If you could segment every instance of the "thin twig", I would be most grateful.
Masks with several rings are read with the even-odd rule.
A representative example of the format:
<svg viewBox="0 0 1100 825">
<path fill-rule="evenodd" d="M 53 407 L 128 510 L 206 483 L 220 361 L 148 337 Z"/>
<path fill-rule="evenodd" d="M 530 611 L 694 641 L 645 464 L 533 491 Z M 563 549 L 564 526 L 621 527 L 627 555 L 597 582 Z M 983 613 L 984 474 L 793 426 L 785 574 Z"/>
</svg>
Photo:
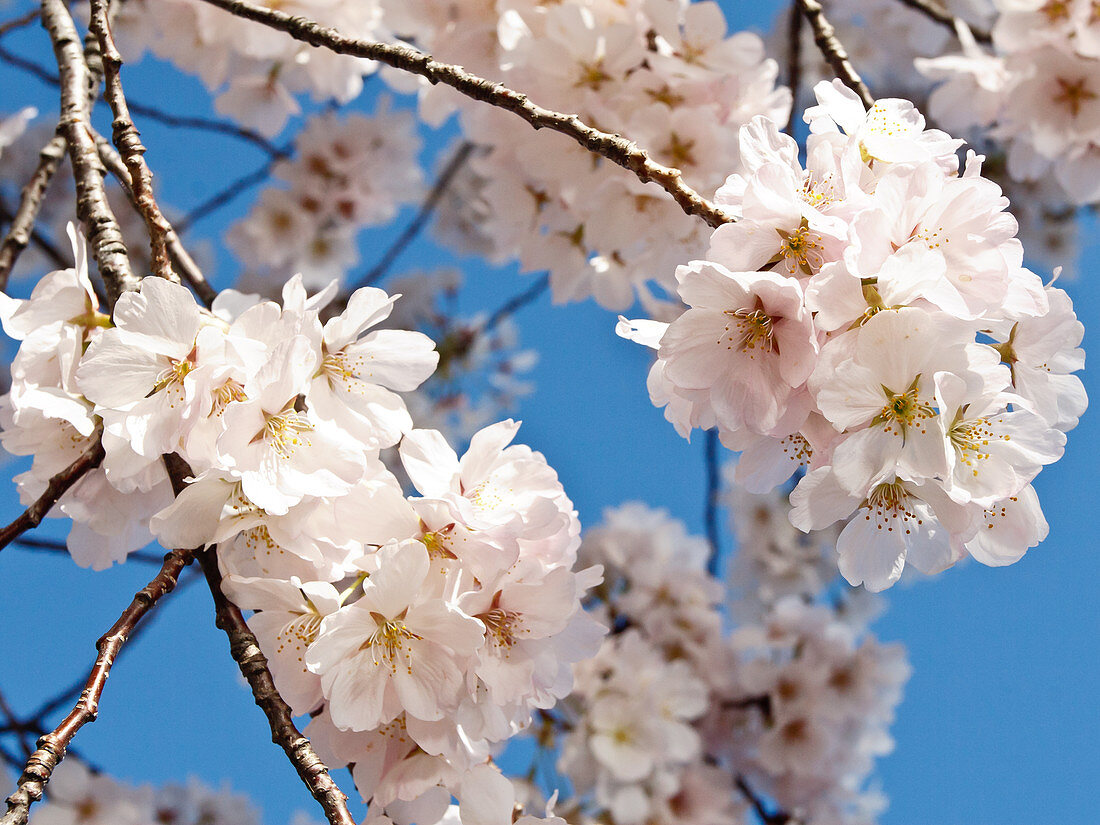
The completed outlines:
<svg viewBox="0 0 1100 825">
<path fill-rule="evenodd" d="M 100 438 L 98 436 L 87 450 L 70 465 L 50 479 L 43 494 L 18 517 L 0 531 L 0 551 L 24 532 L 38 526 L 57 500 L 88 472 L 98 466 L 105 456 Z"/>
<path fill-rule="evenodd" d="M 361 287 L 375 284 L 385 276 L 392 264 L 425 227 L 455 177 L 464 165 L 476 147 L 472 142 L 464 141 L 453 154 L 439 175 L 430 191 L 413 219 L 401 234 L 391 245 L 372 269 L 356 282 L 348 291 Z"/>
<path fill-rule="evenodd" d="M 793 0 L 788 16 L 787 82 L 791 92 L 791 110 L 783 131 L 787 134 L 793 136 L 796 112 L 801 83 L 801 70 L 802 26 L 803 16 L 797 0 Z"/>
<path fill-rule="evenodd" d="M 939 3 L 934 0 L 899 0 L 902 4 L 923 14 L 930 19 L 949 28 L 957 36 L 956 22 L 960 19 L 953 15 Z M 992 44 L 993 40 L 990 32 L 972 27 L 968 22 L 967 25 L 976 41 L 985 44 Z"/>
<path fill-rule="evenodd" d="M 150 105 L 134 101 L 129 101 L 129 108 L 135 114 L 168 126 L 206 131 L 229 136 L 252 144 L 274 159 L 283 159 L 289 156 L 287 151 L 253 130 L 228 122 L 195 116 L 182 116 L 163 111 Z"/>
<path fill-rule="evenodd" d="M 781 810 L 773 811 L 768 811 L 761 797 L 752 790 L 743 776 L 737 775 L 735 782 L 738 789 L 750 803 L 763 825 L 794 825 L 795 821 L 791 815 Z"/>
<path fill-rule="evenodd" d="M 282 159 L 288 156 L 287 150 L 278 146 L 257 132 L 232 123 L 198 116 L 183 116 L 169 113 L 147 103 L 129 100 L 129 108 L 133 113 L 167 126 L 191 129 L 225 135 L 252 144 L 274 159 Z M 20 70 L 32 75 L 42 82 L 55 87 L 59 85 L 59 78 L 48 69 L 0 45 L 0 60 Z"/>
<path fill-rule="evenodd" d="M 719 440 L 717 428 L 706 430 L 704 439 L 705 455 L 706 483 L 704 518 L 706 534 L 710 549 L 707 564 L 707 569 L 711 576 L 717 578 L 719 574 L 721 550 L 718 516 L 718 506 L 721 484 L 719 466 Z"/>
<path fill-rule="evenodd" d="M 32 238 L 35 223 L 46 191 L 65 153 L 66 144 L 63 137 L 55 135 L 40 151 L 38 164 L 30 179 L 22 189 L 19 206 L 10 219 L 10 226 L 0 245 L 0 291 L 6 290 L 8 279 L 17 260 Z"/>
<path fill-rule="evenodd" d="M 214 550 L 209 549 L 198 555 L 213 598 L 216 610 L 216 625 L 227 634 L 230 644 L 230 652 L 250 686 L 256 703 L 266 714 L 272 734 L 272 741 L 284 750 L 302 780 L 323 809 L 326 817 L 332 825 L 355 825 L 346 803 L 346 798 L 314 750 L 308 738 L 301 734 L 293 722 L 291 710 L 276 689 L 266 659 L 240 611 L 222 592 L 220 574 Z"/>
<path fill-rule="evenodd" d="M 70 552 L 65 541 L 39 538 L 23 535 L 11 541 L 11 546 L 35 550 L 43 550 L 48 552 L 68 554 Z M 126 561 L 132 561 L 158 565 L 162 563 L 163 558 L 162 554 L 138 550 L 130 553 L 126 557 Z"/>
<path fill-rule="evenodd" d="M 79 729 L 97 717 L 98 703 L 115 660 L 137 624 L 161 598 L 174 589 L 181 572 L 194 558 L 194 550 L 173 550 L 166 555 L 160 571 L 134 598 L 107 633 L 96 644 L 98 654 L 79 699 L 60 725 L 39 740 L 37 749 L 27 761 L 16 789 L 7 799 L 8 810 L 0 819 L 0 825 L 26 825 L 31 805 L 40 799 L 53 771 L 63 758 L 67 747 Z"/>
<path fill-rule="evenodd" d="M 60 708 L 70 704 L 78 698 L 85 684 L 85 679 L 78 679 L 69 686 L 41 704 L 32 714 L 18 723 L 18 727 L 9 724 L 0 728 L 0 733 L 6 733 L 22 728 L 39 735 L 45 733 L 44 725 L 48 717 Z M 124 652 L 133 648 L 139 638 L 155 625 L 157 613 L 147 620 L 137 625 L 129 637 L 129 644 L 118 654 L 120 659 Z M 189 576 L 186 571 L 180 575 L 176 589 L 178 594 L 203 578 L 201 572 L 197 571 Z M 163 563 L 163 556 L 157 556 L 154 561 L 159 565 Z M 135 554 L 131 554 L 128 559 L 134 558 Z"/>
<path fill-rule="evenodd" d="M 218 292 L 209 284 L 198 265 L 187 251 L 171 223 L 164 217 L 166 245 L 174 270 L 187 283 L 206 305 L 210 308 Z M 132 177 L 120 155 L 108 141 L 97 133 L 93 133 L 99 155 L 105 167 L 117 181 L 131 203 L 140 213 L 140 207 L 132 187 Z"/>
<path fill-rule="evenodd" d="M 6 21 L 0 25 L 0 37 L 3 37 L 12 32 L 30 26 L 38 20 L 40 14 L 39 9 L 35 8 L 20 16 Z"/>
<path fill-rule="evenodd" d="M 874 106 L 874 97 L 850 61 L 848 53 L 837 37 L 834 28 L 825 17 L 821 3 L 816 0 L 795 0 L 813 30 L 815 43 L 837 76 L 849 88 L 856 93 L 867 110 Z"/>
<path fill-rule="evenodd" d="M 221 190 L 194 207 L 176 224 L 178 231 L 182 233 L 187 231 L 194 223 L 226 205 L 253 187 L 262 183 L 269 178 L 278 161 L 273 159 L 266 162 L 255 170 L 232 181 Z"/>
<path fill-rule="evenodd" d="M 18 718 L 8 703 L 5 696 L 0 691 L 0 711 L 7 721 L 7 726 L 16 734 L 25 759 L 30 758 L 33 752 L 30 743 L 27 739 L 28 729 Z"/>
<path fill-rule="evenodd" d="M 104 185 L 104 169 L 90 131 L 90 109 L 87 92 L 91 78 L 77 32 L 64 0 L 43 0 L 42 9 L 43 26 L 49 31 L 60 73 L 61 91 L 61 113 L 58 127 L 59 133 L 65 137 L 77 190 L 77 213 L 106 286 L 110 308 L 123 292 L 135 289 L 139 280 L 133 272 L 120 228 L 107 200 Z"/>
<path fill-rule="evenodd" d="M 589 150 L 631 171 L 643 182 L 653 181 L 667 191 L 687 214 L 700 217 L 714 228 L 733 219 L 685 183 L 680 170 L 659 164 L 633 142 L 621 136 L 600 131 L 582 122 L 577 116 L 549 110 L 531 102 L 526 95 L 468 72 L 459 66 L 440 63 L 427 54 L 408 46 L 387 44 L 347 37 L 315 21 L 255 5 L 244 0 L 205 0 L 211 4 L 236 15 L 287 33 L 298 40 L 339 53 L 374 60 L 424 77 L 432 84 L 444 84 L 473 99 L 485 102 L 516 114 L 537 129 L 548 128 L 566 135 Z"/>
<path fill-rule="evenodd" d="M 549 273 L 543 273 L 529 288 L 509 299 L 490 315 L 481 328 L 481 332 L 490 332 L 506 318 L 538 299 L 550 287 Z"/>
<path fill-rule="evenodd" d="M 90 0 L 90 19 L 89 30 L 98 41 L 104 72 L 104 96 L 114 116 L 112 124 L 112 138 L 130 175 L 130 193 L 137 210 L 144 221 L 150 241 L 152 273 L 167 280 L 177 280 L 168 253 L 167 236 L 173 229 L 164 216 L 154 195 L 152 171 L 144 160 L 145 148 L 130 114 L 121 79 L 122 58 L 114 42 L 108 18 L 109 0 Z"/>
</svg>

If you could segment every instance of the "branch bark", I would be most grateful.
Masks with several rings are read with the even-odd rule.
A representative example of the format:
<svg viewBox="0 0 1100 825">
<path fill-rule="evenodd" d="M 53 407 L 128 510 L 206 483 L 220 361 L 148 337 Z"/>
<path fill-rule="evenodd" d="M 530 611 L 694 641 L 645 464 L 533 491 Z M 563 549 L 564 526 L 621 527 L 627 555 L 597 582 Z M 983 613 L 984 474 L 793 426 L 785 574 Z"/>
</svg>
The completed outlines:
<svg viewBox="0 0 1100 825">
<path fill-rule="evenodd" d="M 154 195 L 152 171 L 144 160 L 145 148 L 130 114 L 120 75 L 122 60 L 114 42 L 108 17 L 109 0 L 90 0 L 90 31 L 98 41 L 104 72 L 104 96 L 114 116 L 112 124 L 112 138 L 130 175 L 130 195 L 146 226 L 150 241 L 152 270 L 155 275 L 170 280 L 176 280 L 169 257 L 167 237 L 173 229 L 164 216 Z"/>
<path fill-rule="evenodd" d="M 834 28 L 825 17 L 822 5 L 818 0 L 795 0 L 812 29 L 815 42 L 824 57 L 838 77 L 849 88 L 855 92 L 867 110 L 874 106 L 875 101 L 870 91 L 850 61 L 848 53 L 837 37 Z"/>
<path fill-rule="evenodd" d="M 898 0 L 904 5 L 923 14 L 930 19 L 949 28 L 953 34 L 957 34 L 956 23 L 959 19 L 953 15 L 939 3 L 934 0 Z M 992 37 L 990 32 L 972 27 L 967 23 L 975 41 L 985 44 L 992 44 Z"/>
<path fill-rule="evenodd" d="M 166 246 L 175 272 L 183 279 L 209 308 L 217 295 L 217 291 L 211 286 L 194 260 L 187 251 L 171 223 L 161 215 L 164 221 Z M 140 213 L 141 208 L 133 189 L 131 173 L 121 156 L 102 135 L 95 133 L 93 135 L 101 161 L 116 180 L 130 201 Z"/>
<path fill-rule="evenodd" d="M 275 687 L 266 659 L 238 607 L 223 594 L 215 550 L 211 547 L 198 555 L 213 598 L 216 610 L 216 625 L 227 634 L 230 644 L 230 652 L 250 686 L 256 703 L 266 714 L 272 734 L 272 741 L 283 749 L 300 777 L 323 809 L 330 825 L 356 825 L 346 805 L 346 798 L 314 750 L 309 740 L 295 726 L 290 709 Z M 9 825 L 1 820 L 0 825 Z"/>
<path fill-rule="evenodd" d="M 98 436 L 89 449 L 66 468 L 51 478 L 44 493 L 18 517 L 0 531 L 0 551 L 24 532 L 38 526 L 59 498 L 80 480 L 85 474 L 99 465 L 106 454 Z"/>
<path fill-rule="evenodd" d="M 19 206 L 12 217 L 10 228 L 0 244 L 0 291 L 5 291 L 12 270 L 18 258 L 30 242 L 39 211 L 46 191 L 65 153 L 66 143 L 63 137 L 55 136 L 40 151 L 38 164 L 28 183 L 22 189 Z"/>
<path fill-rule="evenodd" d="M 106 286 L 111 309 L 121 293 L 138 288 L 139 279 L 134 275 L 120 229 L 107 200 L 104 185 L 104 170 L 91 134 L 89 97 L 88 90 L 92 81 L 77 32 L 64 0 L 42 0 L 42 21 L 51 39 L 60 74 L 61 104 L 58 133 L 66 139 L 77 190 L 77 213 Z"/>
<path fill-rule="evenodd" d="M 204 0 L 233 14 L 287 33 L 300 41 L 341 54 L 370 59 L 426 78 L 430 83 L 450 86 L 466 96 L 514 113 L 537 129 L 547 128 L 568 136 L 587 149 L 631 171 L 643 182 L 655 182 L 669 193 L 687 214 L 700 217 L 714 228 L 734 219 L 686 184 L 680 170 L 659 164 L 633 142 L 619 135 L 603 132 L 584 123 L 575 115 L 552 111 L 531 102 L 526 95 L 503 85 L 472 74 L 459 66 L 440 63 L 427 54 L 405 45 L 394 45 L 348 37 L 313 20 L 258 6 L 242 0 Z"/>
<path fill-rule="evenodd" d="M 73 738 L 80 728 L 96 719 L 99 701 L 115 660 L 134 628 L 160 599 L 175 588 L 181 571 L 194 559 L 194 550 L 173 550 L 166 555 L 160 571 L 134 598 L 111 628 L 96 644 L 98 654 L 79 700 L 58 727 L 39 739 L 37 748 L 27 761 L 16 789 L 7 799 L 7 811 L 0 819 L 0 825 L 26 825 L 31 805 L 41 799 L 44 788 Z"/>
</svg>

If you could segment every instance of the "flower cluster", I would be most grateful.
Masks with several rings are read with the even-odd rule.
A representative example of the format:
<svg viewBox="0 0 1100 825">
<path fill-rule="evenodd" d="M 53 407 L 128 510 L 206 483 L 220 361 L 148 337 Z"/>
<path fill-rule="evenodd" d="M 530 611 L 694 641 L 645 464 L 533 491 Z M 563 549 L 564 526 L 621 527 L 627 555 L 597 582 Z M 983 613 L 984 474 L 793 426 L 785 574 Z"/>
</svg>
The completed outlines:
<svg viewBox="0 0 1100 825">
<path fill-rule="evenodd" d="M 68 545 L 78 562 L 102 568 L 148 540 L 150 531 L 167 547 L 216 546 L 226 591 L 241 607 L 256 611 L 249 621 L 269 659 L 277 686 L 295 713 L 317 713 L 310 729 L 332 764 L 354 763 L 358 788 L 379 812 L 393 805 L 412 821 L 437 820 L 468 771 L 488 758 L 490 743 L 505 740 L 527 725 L 533 708 L 550 708 L 571 687 L 570 664 L 594 652 L 604 630 L 581 610 L 580 598 L 599 578 L 599 570 L 573 573 L 580 530 L 572 505 L 542 454 L 511 443 L 519 425 L 509 420 L 480 430 L 461 461 L 438 431 L 414 429 L 400 392 L 412 391 L 434 371 L 438 355 L 422 333 L 372 328 L 387 317 L 395 299 L 372 287 L 355 291 L 341 314 L 320 320 L 336 286 L 310 297 L 296 276 L 284 288 L 282 305 L 231 291 L 221 293 L 210 312 L 200 308 L 185 288 L 154 277 L 118 300 L 112 319 L 99 311 L 87 274 L 82 243 L 74 240 L 79 266 L 45 276 L 28 301 L 5 298 L 0 310 L 7 333 L 22 341 L 2 410 L 4 447 L 17 454 L 34 453 L 32 469 L 17 480 L 25 502 L 41 493 L 48 479 L 101 438 L 105 456 L 101 466 L 81 479 L 59 503 L 75 524 Z M 409 499 L 379 458 L 379 450 L 398 444 L 404 471 L 421 494 Z M 174 502 L 162 456 L 176 452 L 194 474 Z"/>
<path fill-rule="evenodd" d="M 727 757 L 753 789 L 774 799 L 782 809 L 809 823 L 872 823 L 886 804 L 880 794 L 861 789 L 875 759 L 894 750 L 888 729 L 910 672 L 902 645 L 883 645 L 839 619 L 829 608 L 789 597 L 778 602 L 760 625 L 740 628 L 730 642 L 741 663 L 731 701 L 724 708 L 725 719 L 737 732 L 731 737 L 726 727 L 719 749 L 730 748 Z"/>
<path fill-rule="evenodd" d="M 993 53 L 977 45 L 966 29 L 961 29 L 962 53 L 916 61 L 917 68 L 933 80 L 944 81 L 931 95 L 929 112 L 953 132 L 980 128 L 1007 147 L 1007 170 L 1016 180 L 1039 181 L 1053 175 L 1071 202 L 1082 205 L 1100 200 L 1100 17 L 1090 0 L 1049 1 L 1043 0 L 993 0 L 998 14 L 992 29 Z"/>
<path fill-rule="evenodd" d="M 104 774 L 94 772 L 76 758 L 69 758 L 59 765 L 51 777 L 45 802 L 29 818 L 32 825 L 260 825 L 260 815 L 248 799 L 227 789 L 216 791 L 193 778 L 186 784 L 171 784 L 155 788 L 148 786 L 135 787 L 121 783 Z M 290 820 L 291 825 L 312 825 L 313 819 L 299 811 Z"/>
<path fill-rule="evenodd" d="M 745 31 L 727 36 L 725 17 L 716 2 L 684 3 L 677 0 L 619 3 L 608 0 L 572 0 L 553 4 L 525 2 L 388 3 L 386 21 L 444 61 L 458 63 L 519 90 L 543 106 L 574 113 L 605 130 L 629 135 L 661 162 L 681 169 L 688 183 L 707 194 L 712 194 L 738 159 L 736 129 L 758 113 L 784 119 L 789 109 L 789 91 L 775 87 L 776 63 L 765 58 L 761 38 Z M 455 186 L 453 204 L 474 217 L 464 224 L 466 242 L 497 261 L 518 258 L 525 271 L 549 270 L 555 301 L 566 302 L 593 296 L 602 306 L 624 310 L 639 293 L 644 301 L 654 299 L 645 283 L 706 247 L 706 231 L 697 219 L 688 217 L 657 188 L 642 185 L 629 173 L 594 162 L 588 153 L 558 135 L 538 133 L 509 114 L 460 101 L 452 90 L 426 86 L 421 98 L 422 116 L 433 122 L 459 106 L 465 135 L 486 149 L 472 158 Z M 671 279 L 657 277 L 663 288 L 674 289 Z"/>
<path fill-rule="evenodd" d="M 1022 266 L 1022 249 L 1000 188 L 980 175 L 980 158 L 971 153 L 961 173 L 956 153 L 962 142 L 929 128 L 911 103 L 897 99 L 881 100 L 869 111 L 838 81 L 816 86 L 819 105 L 805 112 L 811 133 L 804 169 L 795 142 L 762 117 L 741 130 L 742 166 L 719 191 L 719 201 L 739 219 L 714 231 L 706 258 L 677 268 L 680 297 L 689 308 L 671 323 L 620 320 L 619 333 L 658 350 L 648 381 L 651 397 L 685 437 L 693 427 L 717 427 L 724 445 L 743 452 L 736 479 L 759 491 L 777 485 L 797 470 L 806 470 L 793 494 L 792 522 L 804 531 L 846 521 L 838 541 L 840 570 L 850 582 L 880 591 L 897 581 L 907 560 L 925 572 L 939 572 L 968 553 L 988 564 L 1010 564 L 1045 536 L 1046 526 L 1030 483 L 1042 466 L 1057 460 L 1088 399 L 1073 372 L 1083 367 L 1082 333 L 1068 297 Z"/>
<path fill-rule="evenodd" d="M 373 61 L 340 55 L 303 44 L 282 33 L 259 26 L 197 0 L 134 0 L 115 16 L 112 27 L 126 61 L 135 63 L 146 50 L 199 76 L 208 89 L 219 92 L 214 104 L 218 111 L 268 135 L 276 135 L 289 117 L 302 111 L 294 95 L 306 91 L 319 100 L 334 99 L 344 104 L 358 96 L 363 89 L 363 77 L 378 69 Z M 379 0 L 334 3 L 329 0 L 296 0 L 281 6 L 286 12 L 324 21 L 341 30 L 380 40 L 392 40 L 389 28 L 384 27 Z"/>
<path fill-rule="evenodd" d="M 355 114 L 342 119 L 330 113 L 312 118 L 296 139 L 293 159 L 278 162 L 273 173 L 284 186 L 265 188 L 249 214 L 230 228 L 226 239 L 248 268 L 240 285 L 279 286 L 295 273 L 301 273 L 306 287 L 319 288 L 335 278 L 341 280 L 358 259 L 356 241 L 359 228 L 391 221 L 400 206 L 417 200 L 423 192 L 422 172 L 417 159 L 421 144 L 413 112 L 392 110 L 385 100 L 370 117 Z"/>
<path fill-rule="evenodd" d="M 883 805 L 879 796 L 862 790 L 874 758 L 893 749 L 887 729 L 908 673 L 901 647 L 878 645 L 848 608 L 849 593 L 821 605 L 829 580 L 816 589 L 777 599 L 731 632 L 721 613 L 725 588 L 705 571 L 709 546 L 663 512 L 630 503 L 605 514 L 605 522 L 586 533 L 581 558 L 605 564 L 606 577 L 591 608 L 614 628 L 595 658 L 575 667 L 577 688 L 560 709 L 544 717 L 544 727 L 565 731 L 559 767 L 582 797 L 575 804 L 582 822 L 609 821 L 617 825 L 690 825 L 749 821 L 752 797 L 772 799 L 787 814 L 804 823 L 865 823 Z M 776 496 L 769 506 L 777 513 L 790 506 Z M 760 555 L 747 539 L 739 552 Z"/>
</svg>

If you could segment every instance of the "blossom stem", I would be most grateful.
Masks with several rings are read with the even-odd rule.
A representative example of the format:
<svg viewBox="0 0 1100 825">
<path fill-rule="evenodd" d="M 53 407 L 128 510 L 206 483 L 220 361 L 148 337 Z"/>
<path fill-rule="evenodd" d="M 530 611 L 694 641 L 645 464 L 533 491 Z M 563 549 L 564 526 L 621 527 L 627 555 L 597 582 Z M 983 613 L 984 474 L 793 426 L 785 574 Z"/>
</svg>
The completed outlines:
<svg viewBox="0 0 1100 825">
<path fill-rule="evenodd" d="M 56 502 L 89 471 L 99 466 L 105 455 L 101 441 L 98 436 L 92 445 L 80 456 L 62 471 L 51 477 L 43 494 L 18 517 L 0 531 L 0 551 L 24 532 L 37 527 Z"/>
<path fill-rule="evenodd" d="M 19 205 L 12 217 L 8 231 L 0 245 L 0 291 L 6 290 L 10 274 L 18 258 L 32 239 L 36 220 L 46 191 L 65 153 L 66 143 L 62 136 L 55 136 L 41 149 L 37 167 L 21 193 Z"/>
<path fill-rule="evenodd" d="M 854 67 L 845 48 L 836 35 L 835 29 L 825 16 L 821 3 L 816 0 L 795 0 L 813 30 L 815 43 L 839 79 L 858 96 L 866 109 L 872 108 L 875 102 L 873 95 Z"/>
<path fill-rule="evenodd" d="M 472 74 L 459 66 L 441 63 L 425 53 L 408 46 L 388 44 L 348 37 L 313 20 L 262 7 L 242 0 L 204 0 L 239 17 L 258 22 L 289 34 L 297 40 L 338 53 L 374 60 L 424 77 L 434 84 L 442 83 L 473 99 L 513 112 L 537 129 L 548 128 L 566 135 L 589 150 L 631 171 L 643 182 L 653 181 L 667 191 L 687 214 L 700 217 L 713 228 L 732 221 L 732 217 L 683 182 L 680 170 L 659 164 L 633 142 L 619 135 L 603 132 L 584 123 L 576 116 L 550 110 L 532 103 L 525 94 Z"/>
<path fill-rule="evenodd" d="M 229 638 L 231 654 L 251 688 L 256 703 L 266 714 L 272 734 L 272 741 L 284 750 L 302 780 L 322 807 L 330 825 L 356 825 L 348 809 L 345 795 L 328 773 L 328 769 L 316 754 L 309 740 L 295 727 L 290 708 L 275 687 L 266 659 L 238 607 L 223 594 L 215 550 L 211 548 L 200 553 L 198 557 L 213 597 L 216 610 L 216 624 Z"/>
<path fill-rule="evenodd" d="M 107 200 L 104 184 L 105 172 L 90 132 L 90 108 L 88 91 L 92 79 L 75 25 L 64 0 L 43 0 L 42 9 L 43 25 L 49 33 L 60 73 L 61 109 L 58 132 L 65 137 L 77 190 L 77 211 L 105 284 L 111 306 L 123 292 L 135 289 L 139 281 L 133 271 L 119 225 Z"/>
<path fill-rule="evenodd" d="M 78 700 L 61 724 L 38 740 L 38 747 L 26 762 L 16 790 L 7 799 L 7 811 L 0 819 L 0 825 L 26 825 L 31 804 L 41 799 L 44 788 L 56 767 L 64 757 L 67 747 L 79 729 L 97 718 L 98 703 L 115 660 L 137 624 L 161 599 L 175 588 L 181 572 L 194 558 L 194 550 L 173 550 L 166 555 L 160 571 L 133 599 L 114 624 L 96 643 L 98 654 Z"/>
</svg>

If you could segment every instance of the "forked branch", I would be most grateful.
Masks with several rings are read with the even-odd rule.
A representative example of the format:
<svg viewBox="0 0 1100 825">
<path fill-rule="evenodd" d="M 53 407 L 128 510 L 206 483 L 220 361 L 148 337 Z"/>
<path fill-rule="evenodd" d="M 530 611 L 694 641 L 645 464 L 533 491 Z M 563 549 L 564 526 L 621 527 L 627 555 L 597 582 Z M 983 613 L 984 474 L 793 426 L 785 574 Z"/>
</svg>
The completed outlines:
<svg viewBox="0 0 1100 825">
<path fill-rule="evenodd" d="M 680 170 L 657 163 L 633 142 L 619 135 L 601 131 L 584 123 L 575 115 L 549 110 L 530 101 L 525 94 L 471 73 L 460 66 L 438 62 L 429 55 L 409 46 L 352 38 L 310 19 L 255 5 L 244 0 L 205 0 L 209 3 L 240 17 L 258 22 L 286 33 L 300 41 L 341 54 L 373 60 L 424 77 L 431 83 L 449 86 L 468 97 L 514 113 L 537 129 L 547 128 L 568 136 L 587 149 L 631 171 L 643 182 L 655 182 L 668 192 L 687 214 L 700 217 L 713 227 L 732 221 L 730 216 L 685 183 Z"/>
</svg>

